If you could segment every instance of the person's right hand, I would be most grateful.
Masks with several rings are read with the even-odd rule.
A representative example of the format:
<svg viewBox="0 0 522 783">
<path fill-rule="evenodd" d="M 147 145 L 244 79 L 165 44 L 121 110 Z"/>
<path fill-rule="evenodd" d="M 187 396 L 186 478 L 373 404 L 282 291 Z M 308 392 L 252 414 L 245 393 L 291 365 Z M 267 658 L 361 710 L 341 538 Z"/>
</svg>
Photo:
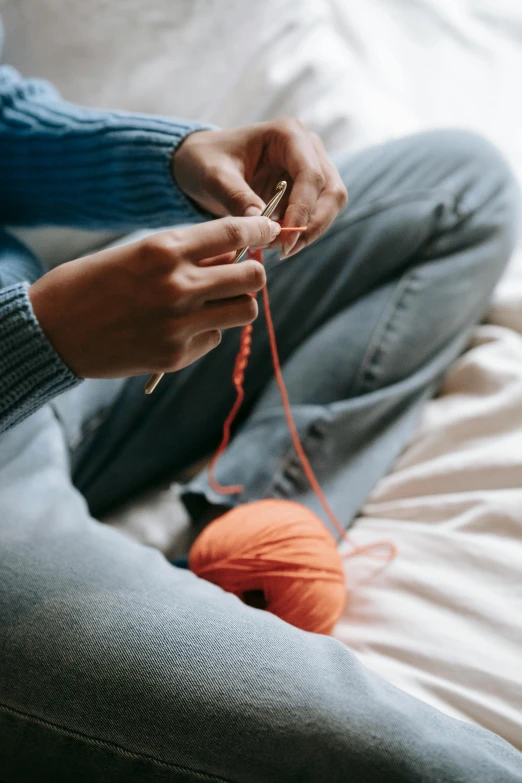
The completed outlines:
<svg viewBox="0 0 522 783">
<path fill-rule="evenodd" d="M 29 296 L 36 316 L 44 333 L 63 360 L 80 377 L 111 378 L 178 370 L 193 362 L 217 346 L 221 340 L 221 330 L 251 323 L 257 316 L 257 302 L 247 294 L 261 290 L 267 280 L 261 264 L 251 260 L 232 265 L 233 252 L 246 246 L 264 247 L 270 244 L 280 231 L 279 225 L 264 216 L 220 219 L 185 229 L 161 232 L 134 243 L 110 249 L 65 264 L 47 273 L 29 288 Z"/>
</svg>

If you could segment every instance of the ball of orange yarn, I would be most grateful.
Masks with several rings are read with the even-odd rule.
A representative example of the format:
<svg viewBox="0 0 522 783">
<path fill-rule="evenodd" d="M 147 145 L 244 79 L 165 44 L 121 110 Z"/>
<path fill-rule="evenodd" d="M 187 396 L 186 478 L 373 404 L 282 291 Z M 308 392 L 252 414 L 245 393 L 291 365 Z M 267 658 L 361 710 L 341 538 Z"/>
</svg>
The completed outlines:
<svg viewBox="0 0 522 783">
<path fill-rule="evenodd" d="M 346 597 L 343 563 L 333 538 L 319 517 L 303 505 L 285 500 L 263 500 L 237 507 L 211 523 L 197 538 L 190 552 L 189 567 L 197 575 L 238 596 L 247 603 L 260 606 L 301 629 L 326 634 L 331 633 L 344 608 Z M 261 603 L 252 600 L 253 595 L 263 598 Z"/>
</svg>

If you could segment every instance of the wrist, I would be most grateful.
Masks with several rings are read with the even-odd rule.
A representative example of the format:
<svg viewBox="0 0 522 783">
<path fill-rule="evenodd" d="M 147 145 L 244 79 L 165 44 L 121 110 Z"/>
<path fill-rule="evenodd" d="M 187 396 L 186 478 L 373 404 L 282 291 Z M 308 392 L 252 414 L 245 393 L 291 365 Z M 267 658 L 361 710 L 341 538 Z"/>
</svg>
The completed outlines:
<svg viewBox="0 0 522 783">
<path fill-rule="evenodd" d="M 215 133 L 217 129 L 199 128 L 195 128 L 186 135 L 173 151 L 171 158 L 171 172 L 174 183 L 180 189 L 187 195 L 193 190 L 194 184 L 198 177 L 198 166 L 197 161 L 201 156 L 198 151 L 198 147 L 202 144 L 206 144 L 209 136 Z"/>
</svg>

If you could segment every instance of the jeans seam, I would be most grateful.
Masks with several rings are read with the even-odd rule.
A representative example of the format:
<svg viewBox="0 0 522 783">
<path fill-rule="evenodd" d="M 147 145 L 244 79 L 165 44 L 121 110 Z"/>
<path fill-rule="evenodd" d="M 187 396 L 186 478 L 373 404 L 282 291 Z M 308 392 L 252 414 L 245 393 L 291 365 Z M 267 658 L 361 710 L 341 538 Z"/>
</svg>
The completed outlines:
<svg viewBox="0 0 522 783">
<path fill-rule="evenodd" d="M 294 449 L 293 443 L 290 443 L 285 451 L 283 456 L 280 458 L 278 466 L 269 477 L 264 488 L 258 492 L 260 499 L 266 499 L 274 496 L 271 488 L 277 489 L 278 480 L 283 471 L 283 466 L 286 465 Z M 237 506 L 253 501 L 245 487 L 243 491 L 236 501 Z"/>
<path fill-rule="evenodd" d="M 288 496 L 288 492 L 282 492 L 280 485 L 281 478 L 283 478 L 288 465 L 295 453 L 295 449 L 292 442 L 291 442 L 285 452 L 280 458 L 278 467 L 270 478 L 263 493 L 263 497 L 272 497 L 276 491 L 277 492 L 284 497 Z M 301 438 L 301 443 L 306 454 L 305 442 L 305 438 Z"/>
<path fill-rule="evenodd" d="M 380 354 L 382 354 L 385 343 L 396 322 L 399 312 L 405 310 L 405 301 L 413 289 L 413 285 L 417 278 L 416 270 L 409 270 L 399 281 L 394 298 L 385 310 L 382 318 L 376 326 L 364 355 L 358 372 L 355 376 L 350 392 L 358 394 L 365 393 L 371 390 L 371 384 L 375 377 L 375 372 L 372 368 Z"/>
<path fill-rule="evenodd" d="M 284 476 L 289 467 L 295 464 L 302 476 L 306 476 L 304 470 L 298 455 L 292 441 L 280 459 L 278 467 L 270 478 L 263 493 L 263 497 L 272 497 L 275 491 L 287 498 L 288 492 L 282 492 L 280 484 L 282 478 L 285 478 L 296 487 L 296 480 L 291 476 Z M 313 427 L 314 421 L 311 420 L 302 436 L 300 436 L 301 444 L 309 460 L 306 446 L 311 442 L 320 440 L 324 433 L 313 433 Z"/>
<path fill-rule="evenodd" d="M 0 702 L 0 711 L 26 722 L 31 722 L 73 739 L 79 740 L 89 745 L 98 746 L 109 750 L 118 755 L 149 761 L 161 767 L 182 772 L 194 773 L 210 783 L 237 783 L 230 778 L 225 778 L 189 767 L 162 760 L 150 754 L 130 750 L 114 742 L 94 737 L 79 731 L 68 728 L 31 714 L 14 708 Z"/>
</svg>

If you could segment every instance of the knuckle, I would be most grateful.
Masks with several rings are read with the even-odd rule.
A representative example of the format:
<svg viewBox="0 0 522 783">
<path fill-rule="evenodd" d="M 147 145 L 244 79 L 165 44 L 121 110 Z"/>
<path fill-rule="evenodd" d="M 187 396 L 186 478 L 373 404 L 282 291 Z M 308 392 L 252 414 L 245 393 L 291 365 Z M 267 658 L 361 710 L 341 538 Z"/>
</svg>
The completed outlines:
<svg viewBox="0 0 522 783">
<path fill-rule="evenodd" d="M 196 291 L 198 284 L 196 269 L 190 267 L 178 268 L 170 275 L 169 282 L 167 289 L 169 299 L 183 299 L 192 296 Z"/>
<path fill-rule="evenodd" d="M 185 292 L 184 286 L 184 282 L 179 274 L 175 273 L 171 275 L 169 280 L 169 284 L 166 288 L 166 291 L 169 301 L 173 299 L 175 300 L 183 296 Z"/>
<path fill-rule="evenodd" d="M 263 266 L 255 261 L 244 262 L 244 266 L 246 278 L 246 283 L 248 287 L 248 290 L 253 292 L 259 290 L 264 286 L 266 278 L 266 274 Z"/>
<path fill-rule="evenodd" d="M 323 173 L 320 169 L 316 168 L 311 168 L 308 173 L 308 178 L 310 182 L 316 190 L 320 191 L 324 188 L 325 184 L 325 178 Z"/>
<path fill-rule="evenodd" d="M 309 206 L 301 202 L 294 202 L 292 205 L 293 212 L 297 219 L 297 222 L 300 223 L 307 224 L 309 216 Z"/>
<path fill-rule="evenodd" d="M 259 221 L 259 239 L 261 245 L 265 245 L 270 243 L 272 238 L 271 227 L 271 222 L 269 218 L 264 218 Z"/>
<path fill-rule="evenodd" d="M 344 185 L 339 185 L 333 188 L 332 193 L 333 198 L 337 206 L 341 209 L 347 205 L 348 201 L 348 192 Z"/>
<path fill-rule="evenodd" d="M 295 117 L 286 117 L 278 122 L 279 129 L 282 134 L 287 137 L 293 138 L 297 135 L 301 135 L 306 128 L 304 124 L 299 118 Z"/>
<path fill-rule="evenodd" d="M 250 202 L 248 195 L 246 192 L 233 187 L 228 186 L 225 190 L 225 197 L 229 204 L 233 204 L 240 208 L 244 206 L 248 206 Z"/>
<path fill-rule="evenodd" d="M 158 243 L 154 239 L 154 237 L 148 237 L 141 241 L 139 246 L 139 250 L 140 260 L 146 263 L 149 263 L 158 259 L 160 255 L 160 252 L 158 248 Z"/>
<path fill-rule="evenodd" d="M 140 251 L 142 259 L 147 262 L 158 262 L 163 263 L 172 261 L 172 257 L 179 249 L 181 242 L 180 236 L 178 231 L 172 231 L 146 237 L 140 244 Z"/>
<path fill-rule="evenodd" d="M 244 236 L 244 232 L 238 220 L 231 218 L 224 218 L 224 229 L 227 240 L 233 248 L 237 247 L 244 243 L 244 244 L 248 244 Z"/>
</svg>

